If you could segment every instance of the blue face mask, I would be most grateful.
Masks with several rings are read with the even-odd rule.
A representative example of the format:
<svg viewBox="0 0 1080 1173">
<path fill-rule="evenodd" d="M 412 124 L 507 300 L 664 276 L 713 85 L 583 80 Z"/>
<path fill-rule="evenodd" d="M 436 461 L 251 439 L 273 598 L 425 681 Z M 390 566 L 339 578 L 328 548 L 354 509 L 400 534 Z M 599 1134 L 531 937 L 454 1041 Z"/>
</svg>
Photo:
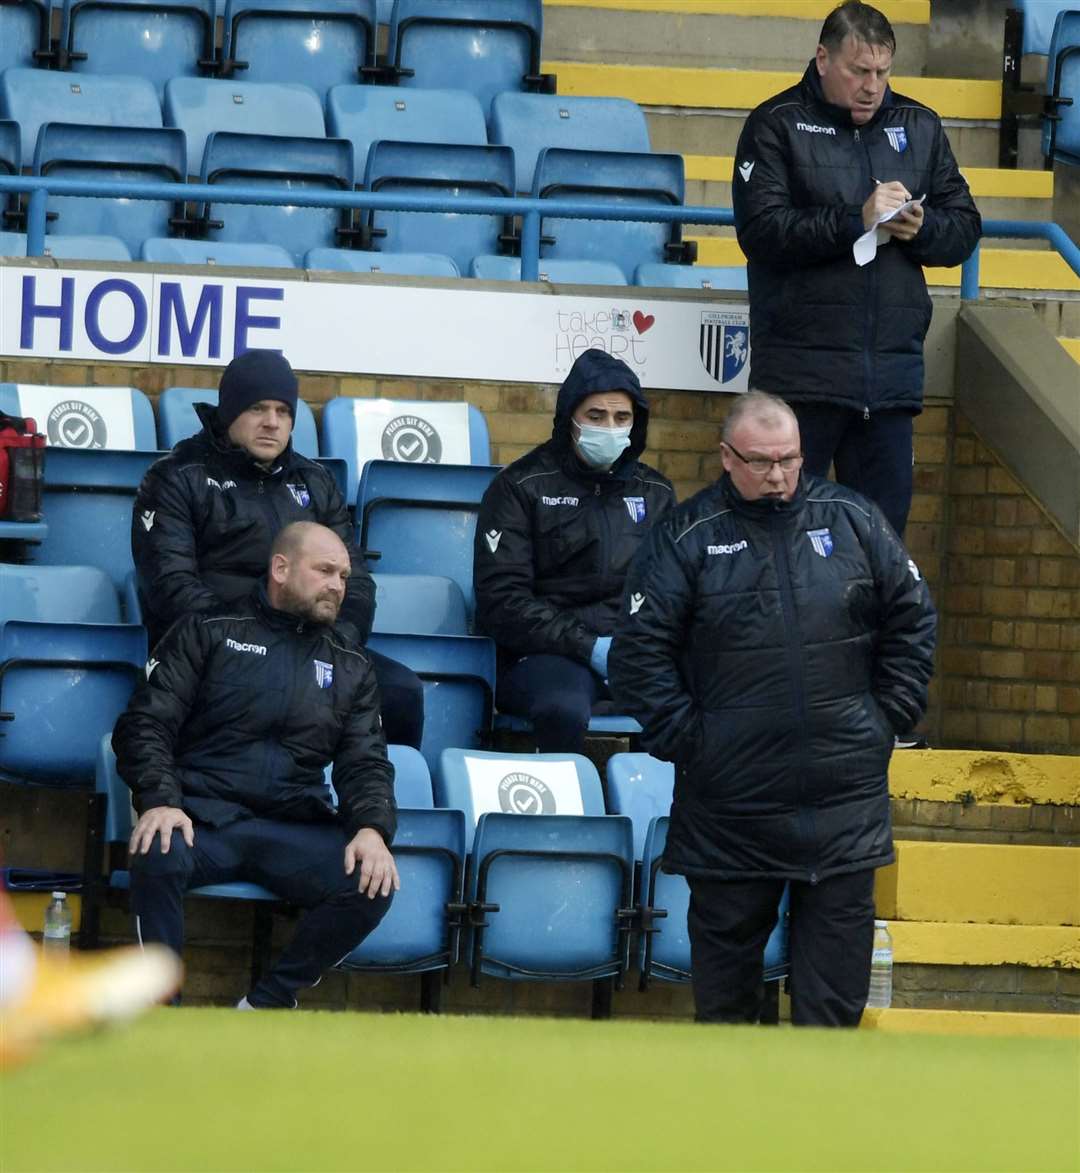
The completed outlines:
<svg viewBox="0 0 1080 1173">
<path fill-rule="evenodd" d="M 607 468 L 614 464 L 621 454 L 629 447 L 631 427 L 619 428 L 609 428 L 573 422 L 578 431 L 577 444 L 578 452 L 584 462 L 593 468 Z"/>
</svg>

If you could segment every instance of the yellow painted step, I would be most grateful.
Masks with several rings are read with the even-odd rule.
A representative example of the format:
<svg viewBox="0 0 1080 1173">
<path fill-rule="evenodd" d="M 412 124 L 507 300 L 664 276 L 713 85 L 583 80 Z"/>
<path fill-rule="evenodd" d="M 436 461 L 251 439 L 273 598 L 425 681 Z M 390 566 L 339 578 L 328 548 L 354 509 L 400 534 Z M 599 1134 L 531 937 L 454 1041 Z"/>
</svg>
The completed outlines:
<svg viewBox="0 0 1080 1173">
<path fill-rule="evenodd" d="M 901 1034 L 935 1034 L 1000 1037 L 1057 1038 L 1080 1042 L 1080 1016 L 1064 1013 L 995 1012 L 963 1010 L 927 1010 L 891 1008 L 883 1010 L 865 1010 L 861 1025 L 862 1029 Z"/>
<path fill-rule="evenodd" d="M 982 287 L 1039 290 L 1080 291 L 1080 278 L 1057 253 L 1043 250 L 1027 249 L 998 249 L 986 247 L 981 250 L 980 279 Z M 698 241 L 698 264 L 712 266 L 745 264 L 745 258 L 734 236 L 690 237 Z M 927 268 L 926 273 L 927 282 L 932 286 L 960 287 L 961 267 L 948 268 Z"/>
<path fill-rule="evenodd" d="M 903 841 L 896 843 L 897 863 L 878 871 L 875 886 L 875 900 L 879 915 L 891 921 L 1011 925 L 1080 926 L 1080 851 L 1067 847 Z"/>
<path fill-rule="evenodd" d="M 920 799 L 945 802 L 968 801 L 1014 805 L 1028 803 L 1046 803 L 1064 805 L 1080 805 L 1080 766 L 1076 757 L 1064 755 L 1031 755 L 1001 752 L 934 749 L 893 754 L 889 769 L 889 789 L 893 798 Z"/>
<path fill-rule="evenodd" d="M 676 15 L 702 14 L 724 16 L 778 17 L 821 23 L 835 6 L 835 0 L 544 0 L 545 7 L 566 7 L 666 13 Z M 928 24 L 930 17 L 930 0 L 877 0 L 876 6 L 893 23 Z"/>
<path fill-rule="evenodd" d="M 1080 364 L 1080 338 L 1059 337 L 1058 341 L 1075 360 Z"/>
<path fill-rule="evenodd" d="M 995 168 L 964 167 L 962 171 L 974 196 L 986 198 L 1017 198 L 1052 199 L 1054 191 L 1054 172 L 1038 170 L 1006 170 Z M 735 159 L 731 156 L 688 155 L 684 156 L 687 180 L 731 182 Z"/>
<path fill-rule="evenodd" d="M 895 962 L 906 964 L 974 966 L 1019 965 L 1034 968 L 1057 968 L 1080 969 L 1080 928 L 1069 926 L 981 924 L 894 920 L 890 922 Z"/>
<path fill-rule="evenodd" d="M 546 61 L 542 71 L 557 74 L 560 94 L 630 98 L 642 105 L 748 110 L 799 81 L 801 72 L 689 68 Z M 893 77 L 892 88 L 932 107 L 942 118 L 996 121 L 1000 116 L 1001 92 L 1000 81 L 939 78 Z"/>
</svg>

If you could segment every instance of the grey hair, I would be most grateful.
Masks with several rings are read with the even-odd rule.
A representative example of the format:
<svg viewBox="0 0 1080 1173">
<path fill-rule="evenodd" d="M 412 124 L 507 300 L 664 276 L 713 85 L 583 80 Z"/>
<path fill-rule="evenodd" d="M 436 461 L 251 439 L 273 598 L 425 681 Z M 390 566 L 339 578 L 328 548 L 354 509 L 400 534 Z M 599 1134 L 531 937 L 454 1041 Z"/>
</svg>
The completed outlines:
<svg viewBox="0 0 1080 1173">
<path fill-rule="evenodd" d="M 770 429 L 778 427 L 787 419 L 794 420 L 797 428 L 797 417 L 789 404 L 779 397 L 760 390 L 751 390 L 737 397 L 723 424 L 722 440 L 727 443 L 741 422 L 749 418 Z"/>
<path fill-rule="evenodd" d="M 879 10 L 858 0 L 848 0 L 830 12 L 822 27 L 818 41 L 831 53 L 836 52 L 848 36 L 854 37 L 855 41 L 873 47 L 884 47 L 894 54 L 896 49 L 896 37 L 888 18 Z"/>
</svg>

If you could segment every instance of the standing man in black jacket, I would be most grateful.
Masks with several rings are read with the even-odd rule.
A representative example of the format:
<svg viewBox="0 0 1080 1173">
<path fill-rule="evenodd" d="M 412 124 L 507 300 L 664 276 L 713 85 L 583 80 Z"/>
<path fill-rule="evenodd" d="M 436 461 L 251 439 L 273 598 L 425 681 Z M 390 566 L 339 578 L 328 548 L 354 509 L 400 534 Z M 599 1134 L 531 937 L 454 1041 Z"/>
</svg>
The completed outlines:
<svg viewBox="0 0 1080 1173">
<path fill-rule="evenodd" d="M 245 599 L 265 571 L 272 543 L 281 529 L 293 521 L 315 522 L 330 527 L 346 545 L 352 570 L 342 609 L 342 621 L 352 626 L 354 641 L 363 645 L 370 634 L 375 611 L 375 588 L 363 557 L 356 547 L 345 503 L 328 470 L 294 451 L 291 438 L 298 396 L 298 382 L 287 360 L 275 350 L 249 350 L 231 361 L 221 377 L 218 406 L 195 404 L 202 431 L 178 443 L 170 454 L 149 468 L 138 491 L 132 515 L 132 547 L 139 597 L 151 649 L 178 618 Z M 376 653 L 369 653 L 378 680 L 388 741 L 420 747 L 423 725 L 423 686 L 408 668 Z"/>
<path fill-rule="evenodd" d="M 172 626 L 147 663 L 146 680 L 134 694 L 113 735 L 119 773 L 132 790 L 138 819 L 130 840 L 133 909 L 140 941 L 164 942 L 180 955 L 183 947 L 183 894 L 190 888 L 236 880 L 256 882 L 306 910 L 292 940 L 269 972 L 240 1003 L 245 1008 L 294 1007 L 298 990 L 312 986 L 375 928 L 388 908 L 399 879 L 389 847 L 397 824 L 392 772 L 381 727 L 377 688 L 369 655 L 346 639 L 335 625 L 349 581 L 350 562 L 343 542 L 327 527 L 303 522 L 286 526 L 274 542 L 267 579 L 240 605 L 190 616 Z M 334 809 L 323 771 L 331 761 L 338 808 Z"/>
<path fill-rule="evenodd" d="M 971 254 L 981 234 L 981 220 L 936 113 L 913 99 L 892 91 L 888 83 L 897 41 L 886 16 L 869 5 L 850 0 L 827 16 L 819 45 L 800 83 L 763 103 L 748 118 L 736 149 L 733 199 L 738 240 L 747 257 L 752 345 L 750 385 L 778 394 L 792 404 L 798 416 L 807 472 L 824 477 L 833 463 L 837 481 L 875 500 L 898 535 L 903 536 L 912 497 L 912 419 L 922 408 L 924 373 L 923 346 L 933 311 L 921 266 L 956 266 Z M 876 258 L 860 267 L 853 258 L 853 243 L 885 214 L 925 198 L 880 226 Z"/>
<path fill-rule="evenodd" d="M 500 670 L 496 701 L 502 711 L 528 718 L 532 723 L 541 752 L 581 752 L 594 701 L 608 698 L 606 664 L 626 572 L 647 531 L 674 503 L 674 490 L 666 477 L 638 460 L 647 442 L 648 406 L 637 376 L 623 361 L 592 348 L 578 357 L 559 391 L 551 439 L 504 469 L 490 485 L 481 503 L 474 546 L 474 571 L 478 626 L 499 645 Z"/>
<path fill-rule="evenodd" d="M 760 1012 L 764 949 L 785 882 L 791 882 L 790 919 L 792 1016 L 795 1024 L 857 1025 L 867 996 L 874 920 L 873 870 L 893 862 L 887 771 L 895 731 L 912 725 L 925 710 L 934 649 L 936 614 L 918 569 L 877 507 L 851 490 L 800 472 L 802 460 L 797 419 L 783 399 L 752 391 L 737 400 L 724 427 L 722 479 L 672 512 L 656 527 L 628 576 L 624 609 L 609 661 L 615 700 L 643 723 L 643 747 L 676 766 L 674 799 L 663 867 L 687 877 L 691 892 L 689 927 L 696 1012 L 700 1021 L 755 1021 Z"/>
</svg>

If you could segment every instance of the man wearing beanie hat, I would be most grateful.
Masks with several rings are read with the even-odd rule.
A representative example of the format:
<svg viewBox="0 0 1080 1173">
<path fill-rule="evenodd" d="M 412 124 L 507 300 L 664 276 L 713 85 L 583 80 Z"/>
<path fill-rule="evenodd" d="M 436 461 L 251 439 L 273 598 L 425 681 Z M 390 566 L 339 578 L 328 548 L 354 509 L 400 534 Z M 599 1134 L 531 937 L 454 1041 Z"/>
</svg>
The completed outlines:
<svg viewBox="0 0 1080 1173">
<path fill-rule="evenodd" d="M 663 475 L 638 460 L 646 445 L 649 407 L 637 377 L 625 362 L 592 348 L 578 357 L 559 391 L 551 439 L 504 469 L 488 487 L 480 507 L 474 547 L 474 578 L 479 628 L 497 641 L 499 652 L 498 709 L 531 720 L 540 752 L 582 752 L 586 730 L 595 702 L 608 700 L 606 658 L 619 613 L 625 574 L 648 529 L 676 502 L 673 487 Z"/>
<path fill-rule="evenodd" d="M 290 363 L 276 350 L 250 350 L 232 360 L 221 376 L 217 407 L 205 402 L 194 405 L 203 430 L 180 443 L 147 471 L 137 495 L 132 516 L 132 548 L 142 615 L 152 649 L 177 619 L 245 600 L 264 573 L 276 535 L 291 522 L 315 522 L 330 528 L 345 543 L 352 569 L 340 620 L 355 630 L 357 642 L 366 643 L 374 619 L 375 589 L 364 558 L 355 545 L 345 503 L 329 471 L 294 451 L 291 441 L 299 388 Z M 423 722 L 423 685 L 409 668 L 369 651 L 375 666 L 387 742 L 420 746 Z"/>
</svg>

